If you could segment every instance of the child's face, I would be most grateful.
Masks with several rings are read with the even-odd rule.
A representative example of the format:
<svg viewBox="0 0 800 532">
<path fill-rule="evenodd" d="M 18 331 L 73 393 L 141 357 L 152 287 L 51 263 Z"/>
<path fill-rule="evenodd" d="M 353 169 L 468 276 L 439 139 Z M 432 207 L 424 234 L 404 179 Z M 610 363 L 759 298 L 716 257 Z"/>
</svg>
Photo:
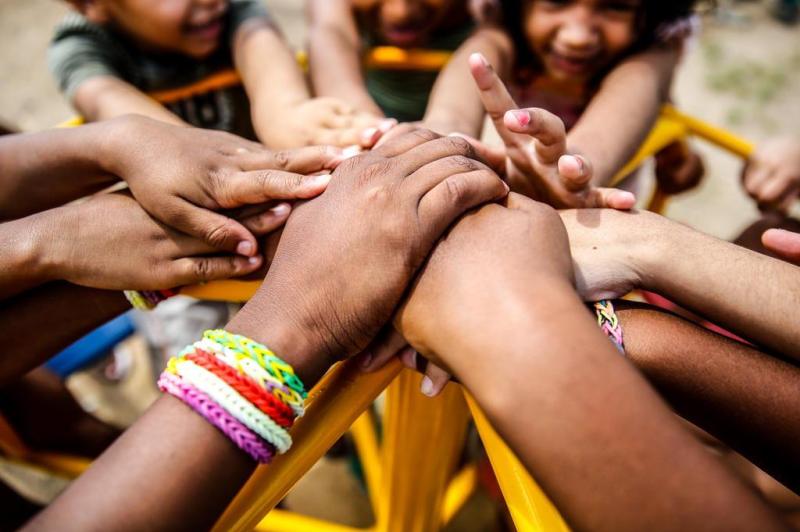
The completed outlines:
<svg viewBox="0 0 800 532">
<path fill-rule="evenodd" d="M 532 0 L 525 8 L 525 32 L 528 42 L 549 76 L 560 81 L 583 84 L 617 60 L 636 40 L 636 29 L 641 0 Z"/>
<path fill-rule="evenodd" d="M 179 53 L 198 58 L 206 57 L 217 48 L 224 30 L 224 22 L 223 17 L 228 8 L 228 0 L 95 0 L 101 10 L 100 15 L 106 19 L 101 21 L 112 23 L 144 47 L 156 50 Z"/>
<path fill-rule="evenodd" d="M 353 4 L 356 9 L 365 13 L 371 25 L 375 28 L 388 44 L 400 47 L 422 47 L 428 42 L 434 32 L 444 24 L 449 19 L 448 15 L 454 12 L 454 8 L 464 4 L 464 0 L 354 0 Z"/>
</svg>

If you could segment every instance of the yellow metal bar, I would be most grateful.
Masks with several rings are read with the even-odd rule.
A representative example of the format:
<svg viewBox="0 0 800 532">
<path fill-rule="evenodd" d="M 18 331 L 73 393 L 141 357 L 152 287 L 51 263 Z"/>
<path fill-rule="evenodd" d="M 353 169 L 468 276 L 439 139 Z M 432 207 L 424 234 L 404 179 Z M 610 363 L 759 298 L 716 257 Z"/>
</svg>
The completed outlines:
<svg viewBox="0 0 800 532">
<path fill-rule="evenodd" d="M 420 393 L 421 375 L 406 368 L 387 390 L 384 421 L 382 482 L 381 499 L 377 508 L 378 522 L 376 529 L 381 532 L 428 532 L 438 530 L 441 524 L 442 505 L 446 488 L 462 451 L 468 419 L 468 413 L 458 385 L 448 385 L 441 395 L 435 398 L 427 398 Z"/>
<path fill-rule="evenodd" d="M 680 112 L 673 106 L 666 105 L 662 109 L 662 116 L 666 119 L 672 120 L 683 125 L 690 133 L 742 158 L 746 159 L 751 156 L 755 148 L 754 144 L 724 129 L 717 127 L 698 119 Z"/>
<path fill-rule="evenodd" d="M 306 414 L 298 420 L 291 432 L 294 442 L 293 448 L 287 454 L 279 456 L 270 466 L 259 466 L 216 524 L 214 531 L 251 531 L 288 491 L 335 442 L 399 372 L 402 366 L 399 360 L 393 360 L 382 369 L 372 373 L 363 373 L 356 360 L 350 360 L 333 368 L 310 392 Z"/>
<path fill-rule="evenodd" d="M 92 461 L 86 458 L 70 455 L 46 452 L 32 452 L 27 458 L 27 462 L 40 466 L 50 471 L 69 478 L 76 478 L 84 472 L 91 465 Z"/>
<path fill-rule="evenodd" d="M 616 174 L 612 180 L 611 185 L 615 186 L 640 166 L 647 159 L 673 142 L 686 137 L 688 130 L 681 122 L 665 117 L 661 117 L 657 122 L 633 158 Z"/>
<path fill-rule="evenodd" d="M 375 422 L 372 410 L 368 407 L 350 428 L 350 433 L 353 438 L 365 478 L 369 497 L 374 511 L 378 507 L 378 495 L 380 488 L 380 479 L 381 471 L 380 454 L 377 436 L 375 428 Z"/>
<path fill-rule="evenodd" d="M 452 55 L 450 51 L 440 50 L 410 49 L 388 46 L 374 47 L 366 53 L 363 61 L 366 68 L 392 70 L 412 70 L 435 71 L 441 70 L 447 63 Z"/>
<path fill-rule="evenodd" d="M 355 528 L 336 524 L 321 520 L 285 511 L 278 509 L 274 509 L 253 529 L 258 532 L 364 532 L 364 529 Z"/>
<path fill-rule="evenodd" d="M 568 531 L 569 529 L 557 510 L 511 450 L 494 430 L 486 417 L 468 393 L 464 391 L 465 396 L 480 436 L 484 445 L 515 525 L 518 532 L 539 532 Z"/>
<path fill-rule="evenodd" d="M 10 458 L 16 459 L 20 459 L 27 456 L 30 451 L 17 434 L 5 417 L 0 414 L 0 451 Z"/>
<path fill-rule="evenodd" d="M 203 300 L 239 302 L 247 302 L 255 293 L 261 285 L 261 281 L 247 281 L 225 280 L 223 281 L 216 281 L 200 285 L 197 285 L 181 288 L 181 294 Z"/>
<path fill-rule="evenodd" d="M 477 467 L 475 464 L 469 464 L 456 474 L 450 482 L 445 493 L 442 509 L 441 524 L 446 525 L 455 516 L 475 491 L 478 482 Z"/>
</svg>

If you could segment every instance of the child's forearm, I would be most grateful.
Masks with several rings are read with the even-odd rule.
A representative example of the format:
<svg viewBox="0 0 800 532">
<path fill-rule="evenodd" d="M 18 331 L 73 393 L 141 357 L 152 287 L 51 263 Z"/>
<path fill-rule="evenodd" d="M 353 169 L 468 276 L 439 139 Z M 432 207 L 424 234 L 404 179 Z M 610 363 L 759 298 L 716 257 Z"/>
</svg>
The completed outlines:
<svg viewBox="0 0 800 532">
<path fill-rule="evenodd" d="M 481 133 L 484 121 L 485 111 L 467 63 L 469 56 L 476 52 L 481 52 L 496 69 L 501 78 L 507 79 L 513 54 L 513 48 L 509 39 L 502 31 L 483 27 L 461 45 L 437 78 L 430 97 L 424 120 L 425 126 L 441 134 L 461 133 L 478 138 Z"/>
<path fill-rule="evenodd" d="M 350 0 L 313 0 L 308 3 L 308 17 L 310 25 L 309 54 L 310 75 L 315 95 L 319 96 L 334 97 L 351 105 L 356 109 L 379 116 L 384 116 L 382 111 L 368 93 L 363 74 L 361 60 L 362 47 Z"/>
<path fill-rule="evenodd" d="M 283 120 L 287 120 L 286 111 L 300 103 L 309 99 L 310 95 L 301 71 L 291 50 L 273 25 L 267 19 L 251 19 L 243 24 L 237 31 L 234 40 L 234 59 L 250 101 L 254 129 L 260 140 L 269 145 L 271 137 L 280 134 Z"/>
<path fill-rule="evenodd" d="M 124 81 L 110 76 L 99 76 L 90 79 L 81 84 L 74 95 L 72 103 L 78 111 L 87 121 L 94 122 L 106 120 L 126 114 L 137 114 L 175 125 L 187 126 L 186 122 L 135 87 Z"/>
<path fill-rule="evenodd" d="M 592 163 L 594 171 L 593 183 L 599 186 L 608 186 L 614 177 L 635 154 L 656 121 L 661 106 L 667 99 L 673 72 L 678 60 L 678 51 L 661 49 L 640 53 L 617 66 L 604 80 L 601 87 L 580 119 L 568 134 L 568 146 L 570 151 L 586 156 Z"/>
<path fill-rule="evenodd" d="M 113 156 L 106 140 L 117 133 L 118 122 L 112 121 L 99 124 L 92 124 L 72 129 L 56 129 L 42 132 L 7 136 L 0 138 L 0 174 L 3 178 L 0 182 L 0 220 L 14 219 L 57 206 L 107 187 L 117 180 L 107 171 L 109 158 Z"/>
<path fill-rule="evenodd" d="M 0 358 L 0 387 L 23 375 L 92 330 L 118 315 L 130 309 L 130 304 L 121 292 L 81 287 L 63 282 L 57 282 L 44 285 L 0 302 L 0 334 L 7 338 L 25 338 L 25 342 L 10 342 L 6 345 Z"/>
<path fill-rule="evenodd" d="M 800 462 L 794 452 L 800 442 L 800 426 L 792 421 L 800 406 L 800 397 L 796 392 L 800 374 L 799 368 L 741 343 L 711 332 L 674 315 L 641 305 L 619 302 L 617 310 L 624 332 L 626 355 L 680 415 L 718 438 L 795 491 L 800 487 Z"/>
<path fill-rule="evenodd" d="M 58 528 L 67 530 L 108 529 L 137 531 L 144 528 L 208 530 L 253 471 L 255 463 L 212 425 L 173 397 L 167 396 L 160 399 L 127 431 L 63 494 L 31 523 L 31 528 Z M 321 348 L 307 343 L 308 337 L 282 323 L 278 323 L 248 305 L 228 326 L 228 330 L 264 342 L 293 367 L 309 389 L 315 384 L 327 367 L 318 355 Z M 114 490 L 108 490 L 108 479 L 114 479 Z M 135 457 L 136 467 L 131 467 L 130 457 Z M 152 445 L 155 434 L 159 444 Z"/>
<path fill-rule="evenodd" d="M 476 265 L 459 262 L 459 268 L 477 274 L 473 283 L 463 279 L 443 286 L 452 305 L 432 309 L 453 314 L 435 325 L 425 343 L 446 362 L 479 403 L 497 429 L 573 527 L 582 530 L 641 530 L 659 522 L 663 529 L 694 529 L 713 516 L 720 529 L 780 529 L 776 520 L 761 503 L 680 427 L 673 415 L 602 334 L 585 306 L 578 301 L 566 277 L 553 277 L 545 266 L 534 263 L 523 269 L 518 266 L 532 257 L 522 254 L 524 262 L 512 257 L 533 242 L 505 243 L 503 256 L 475 256 Z M 454 268 L 443 270 L 440 263 L 431 263 L 433 269 L 454 273 Z M 735 518 L 730 512 L 730 507 L 738 508 Z"/>
</svg>

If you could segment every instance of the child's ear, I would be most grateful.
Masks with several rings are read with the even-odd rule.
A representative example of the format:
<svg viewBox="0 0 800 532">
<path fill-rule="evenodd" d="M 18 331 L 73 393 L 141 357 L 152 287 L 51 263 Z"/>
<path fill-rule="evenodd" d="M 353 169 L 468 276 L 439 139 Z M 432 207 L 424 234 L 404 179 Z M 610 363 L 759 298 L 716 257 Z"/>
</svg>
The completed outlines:
<svg viewBox="0 0 800 532">
<path fill-rule="evenodd" d="M 69 0 L 70 4 L 90 21 L 97 24 L 106 24 L 109 20 L 109 16 L 107 8 L 104 1 L 100 0 Z"/>
</svg>

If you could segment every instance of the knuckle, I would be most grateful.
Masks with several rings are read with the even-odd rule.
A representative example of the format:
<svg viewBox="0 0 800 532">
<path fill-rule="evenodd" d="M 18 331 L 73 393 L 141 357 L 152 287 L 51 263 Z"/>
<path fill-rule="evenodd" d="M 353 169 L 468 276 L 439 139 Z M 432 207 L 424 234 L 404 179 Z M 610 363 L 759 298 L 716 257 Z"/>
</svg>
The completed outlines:
<svg viewBox="0 0 800 532">
<path fill-rule="evenodd" d="M 286 150 L 281 150 L 273 153 L 273 157 L 275 166 L 279 169 L 284 170 L 289 167 L 290 162 L 291 158 L 291 154 Z"/>
<path fill-rule="evenodd" d="M 197 281 L 202 282 L 208 281 L 211 277 L 213 272 L 212 265 L 209 259 L 203 258 L 194 261 L 191 266 L 191 273 Z"/>
<path fill-rule="evenodd" d="M 474 147 L 465 139 L 461 137 L 446 137 L 448 143 L 451 148 L 461 154 L 467 157 L 474 158 L 476 155 Z"/>
<path fill-rule="evenodd" d="M 428 129 L 422 128 L 417 128 L 407 134 L 412 135 L 426 142 L 435 140 L 440 137 L 440 135 Z"/>
<path fill-rule="evenodd" d="M 230 235 L 231 229 L 231 224 L 226 221 L 214 226 L 207 233 L 206 239 L 208 244 L 216 248 L 221 248 Z"/>
<path fill-rule="evenodd" d="M 465 179 L 459 176 L 455 176 L 447 179 L 444 183 L 445 187 L 445 192 L 448 203 L 459 205 L 466 201 L 469 196 L 469 188 Z"/>
<path fill-rule="evenodd" d="M 479 164 L 475 160 L 470 158 L 463 155 L 458 155 L 450 157 L 450 162 L 455 166 L 466 172 L 476 171 L 480 169 Z"/>
</svg>

